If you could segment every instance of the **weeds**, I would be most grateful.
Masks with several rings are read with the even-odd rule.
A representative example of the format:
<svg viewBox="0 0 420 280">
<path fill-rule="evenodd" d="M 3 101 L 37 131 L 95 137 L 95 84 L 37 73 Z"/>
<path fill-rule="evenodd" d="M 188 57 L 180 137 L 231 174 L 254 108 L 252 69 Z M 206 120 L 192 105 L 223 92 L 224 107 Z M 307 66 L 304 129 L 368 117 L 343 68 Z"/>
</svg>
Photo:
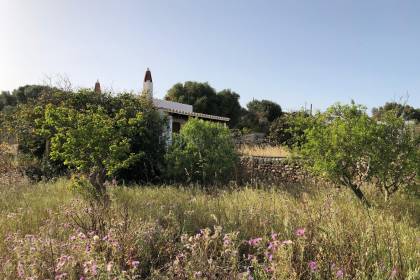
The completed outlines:
<svg viewBox="0 0 420 280">
<path fill-rule="evenodd" d="M 109 187 L 111 204 L 106 214 L 95 212 L 94 219 L 102 219 L 103 228 L 99 229 L 88 222 L 92 214 L 87 202 L 68 190 L 68 181 L 62 180 L 54 184 L 14 187 L 2 191 L 2 199 L 0 222 L 0 261 L 3 265 L 0 269 L 0 278 L 5 279 L 108 279 L 193 279 L 417 279 L 420 275 L 418 258 L 419 254 L 419 229 L 415 217 L 400 212 L 394 217 L 392 209 L 397 209 L 396 205 L 385 210 L 375 207 L 367 210 L 348 192 L 325 188 L 312 192 L 291 195 L 287 191 L 271 189 L 264 190 L 246 189 L 209 194 L 197 189 L 166 187 Z M 397 195 L 390 200 L 401 207 L 410 201 L 411 197 Z"/>
</svg>

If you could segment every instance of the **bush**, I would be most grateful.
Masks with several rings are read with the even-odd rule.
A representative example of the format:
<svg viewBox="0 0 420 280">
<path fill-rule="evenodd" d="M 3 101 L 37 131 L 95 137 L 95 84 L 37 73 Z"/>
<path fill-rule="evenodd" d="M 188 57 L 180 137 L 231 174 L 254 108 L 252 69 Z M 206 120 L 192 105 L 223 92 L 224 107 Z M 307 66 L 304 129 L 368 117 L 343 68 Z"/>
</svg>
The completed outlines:
<svg viewBox="0 0 420 280">
<path fill-rule="evenodd" d="M 219 124 L 196 119 L 190 119 L 182 128 L 179 134 L 174 135 L 173 142 L 166 156 L 167 170 L 167 174 L 169 178 L 180 182 L 208 184 L 222 183 L 228 181 L 231 177 L 237 161 L 237 156 L 232 138 L 228 129 Z"/>
</svg>

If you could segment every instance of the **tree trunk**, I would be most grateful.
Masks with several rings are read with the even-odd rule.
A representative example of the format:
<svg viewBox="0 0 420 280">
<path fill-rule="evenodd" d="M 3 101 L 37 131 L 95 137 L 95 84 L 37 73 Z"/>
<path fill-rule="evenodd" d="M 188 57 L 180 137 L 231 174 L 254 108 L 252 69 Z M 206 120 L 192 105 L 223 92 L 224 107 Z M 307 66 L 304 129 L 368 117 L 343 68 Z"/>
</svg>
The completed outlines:
<svg viewBox="0 0 420 280">
<path fill-rule="evenodd" d="M 366 198 L 363 193 L 358 186 L 354 184 L 350 184 L 349 186 L 353 192 L 359 199 L 363 204 L 365 206 L 369 208 L 372 207 Z"/>
</svg>

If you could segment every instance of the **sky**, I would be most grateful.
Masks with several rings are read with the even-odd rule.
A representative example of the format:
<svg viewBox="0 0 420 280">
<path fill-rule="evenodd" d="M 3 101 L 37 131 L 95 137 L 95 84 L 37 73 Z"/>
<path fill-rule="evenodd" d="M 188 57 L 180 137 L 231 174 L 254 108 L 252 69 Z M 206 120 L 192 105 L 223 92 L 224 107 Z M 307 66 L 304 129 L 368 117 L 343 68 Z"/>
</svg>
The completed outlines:
<svg viewBox="0 0 420 280">
<path fill-rule="evenodd" d="M 179 82 L 192 81 L 207 82 L 218 91 L 228 88 L 240 94 L 242 106 L 254 99 L 267 99 L 279 103 L 284 110 L 296 110 L 305 106 L 322 110 L 336 102 L 348 103 L 353 99 L 369 108 L 382 105 L 388 101 L 402 101 L 420 108 L 420 1 L 397 0 L 393 1 L 343 0 L 328 1 L 314 0 L 269 1 L 223 0 L 132 0 L 0 0 L 0 90 L 11 90 L 26 84 L 43 84 L 47 78 L 68 77 L 74 87 L 93 87 L 96 80 L 100 80 L 102 87 L 116 91 L 141 91 L 145 68 L 150 67 L 153 77 L 155 97 L 162 98 L 171 86 Z"/>
</svg>

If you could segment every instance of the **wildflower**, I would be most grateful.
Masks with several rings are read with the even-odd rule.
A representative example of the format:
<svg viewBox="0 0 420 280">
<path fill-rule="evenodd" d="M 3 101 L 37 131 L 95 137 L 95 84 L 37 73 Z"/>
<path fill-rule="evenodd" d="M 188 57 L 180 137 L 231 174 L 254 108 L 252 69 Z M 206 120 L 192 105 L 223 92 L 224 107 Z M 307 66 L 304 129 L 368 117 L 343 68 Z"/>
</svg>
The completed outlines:
<svg viewBox="0 0 420 280">
<path fill-rule="evenodd" d="M 96 262 L 93 261 L 91 267 L 92 275 L 95 275 L 93 276 L 97 275 L 97 267 Z"/>
<path fill-rule="evenodd" d="M 272 240 L 276 240 L 278 235 L 279 234 L 273 233 L 271 235 Z"/>
<path fill-rule="evenodd" d="M 111 262 L 109 262 L 106 267 L 107 272 L 111 272 L 112 271 L 113 263 Z"/>
<path fill-rule="evenodd" d="M 311 261 L 308 263 L 309 269 L 310 267 L 311 272 L 315 272 L 317 269 L 317 263 L 315 261 Z"/>
<path fill-rule="evenodd" d="M 231 243 L 231 241 L 228 235 L 225 234 L 223 238 L 223 245 L 226 246 L 230 245 Z"/>
<path fill-rule="evenodd" d="M 301 237 L 303 237 L 305 234 L 305 228 L 298 228 L 295 232 L 296 236 Z"/>
<path fill-rule="evenodd" d="M 202 276 L 202 272 L 200 271 L 194 273 L 194 277 L 201 277 Z"/>
<path fill-rule="evenodd" d="M 390 278 L 395 278 L 398 272 L 396 267 L 394 267 L 391 273 Z"/>
<path fill-rule="evenodd" d="M 17 272 L 19 277 L 22 278 L 24 277 L 24 270 L 23 266 L 21 262 L 18 262 L 17 268 Z"/>
<path fill-rule="evenodd" d="M 250 239 L 248 242 L 249 245 L 253 246 L 257 246 L 262 240 L 262 238 L 253 238 L 255 239 Z"/>
<path fill-rule="evenodd" d="M 94 235 L 93 238 L 94 241 L 98 241 L 100 239 L 98 235 Z"/>
<path fill-rule="evenodd" d="M 59 274 L 55 276 L 55 280 L 58 280 L 65 279 L 67 275 L 67 273 L 63 273 Z"/>
<path fill-rule="evenodd" d="M 343 279 L 344 273 L 342 269 L 341 269 L 339 269 L 336 273 L 336 277 L 341 279 L 342 277 Z"/>
<path fill-rule="evenodd" d="M 139 265 L 140 262 L 138 261 L 131 261 L 131 266 L 135 268 Z"/>
</svg>

